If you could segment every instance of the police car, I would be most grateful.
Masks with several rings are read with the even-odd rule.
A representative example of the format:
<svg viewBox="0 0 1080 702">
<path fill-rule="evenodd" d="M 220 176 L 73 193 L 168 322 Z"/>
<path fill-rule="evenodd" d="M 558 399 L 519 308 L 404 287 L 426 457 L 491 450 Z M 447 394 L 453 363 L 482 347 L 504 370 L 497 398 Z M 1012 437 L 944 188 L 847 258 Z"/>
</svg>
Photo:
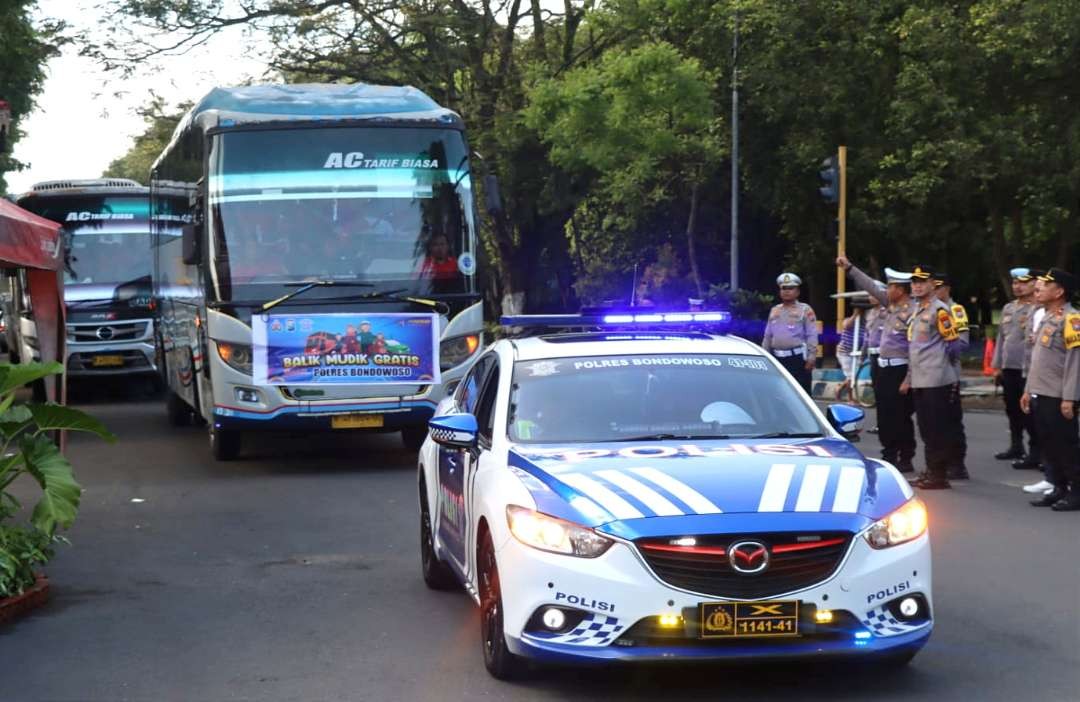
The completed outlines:
<svg viewBox="0 0 1080 702">
<path fill-rule="evenodd" d="M 503 323 L 529 332 L 493 343 L 436 411 L 419 458 L 422 575 L 431 588 L 464 587 L 480 606 L 483 659 L 490 673 L 499 679 L 514 676 L 527 658 L 541 661 L 808 658 L 843 654 L 902 666 L 926 643 L 932 629 L 931 558 L 926 509 L 893 465 L 863 456 L 848 440 L 858 430 L 862 409 L 834 404 L 823 414 L 779 364 L 755 344 L 734 336 L 702 330 L 702 324 L 726 321 L 726 312 L 504 318 Z"/>
</svg>

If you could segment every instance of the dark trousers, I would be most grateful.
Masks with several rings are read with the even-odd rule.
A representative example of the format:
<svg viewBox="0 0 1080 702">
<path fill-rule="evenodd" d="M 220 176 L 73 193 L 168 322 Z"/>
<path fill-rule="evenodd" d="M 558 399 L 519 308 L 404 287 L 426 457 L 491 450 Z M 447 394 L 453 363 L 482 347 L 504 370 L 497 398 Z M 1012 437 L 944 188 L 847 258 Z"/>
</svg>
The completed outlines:
<svg viewBox="0 0 1080 702">
<path fill-rule="evenodd" d="M 900 394 L 900 388 L 908 369 L 907 365 L 879 367 L 875 359 L 874 366 L 876 370 L 874 385 L 880 441 L 882 445 L 882 459 L 894 464 L 910 464 L 915 455 L 916 445 L 912 415 L 915 411 L 912 394 Z"/>
<path fill-rule="evenodd" d="M 796 380 L 804 389 L 808 395 L 812 395 L 812 371 L 805 368 L 806 359 L 798 355 L 786 357 L 778 357 L 777 360 Z"/>
<path fill-rule="evenodd" d="M 967 447 L 966 436 L 963 419 L 963 412 L 960 391 L 960 383 L 958 382 L 950 386 L 950 392 L 949 407 L 952 414 L 951 423 L 954 433 L 951 443 L 951 457 L 949 463 L 950 467 L 959 469 L 965 467 Z"/>
<path fill-rule="evenodd" d="M 1001 378 L 1006 412 L 1008 418 L 1010 433 L 1010 447 L 1018 447 L 1023 450 L 1023 431 L 1027 431 L 1029 439 L 1029 456 L 1036 460 L 1040 458 L 1040 453 L 1033 414 L 1024 414 L 1020 408 L 1020 400 L 1026 384 L 1021 369 L 1003 369 Z"/>
<path fill-rule="evenodd" d="M 1044 396 L 1032 396 L 1031 401 L 1031 414 L 1034 418 L 1041 441 L 1047 480 L 1060 488 L 1071 484 L 1074 490 L 1080 490 L 1080 425 L 1076 416 L 1070 420 L 1065 419 L 1060 412 L 1061 399 Z"/>
<path fill-rule="evenodd" d="M 956 420 L 959 416 L 952 404 L 959 402 L 959 396 L 952 384 L 927 388 L 915 388 L 911 390 L 920 434 L 924 444 L 924 450 L 927 472 L 936 478 L 945 479 L 949 468 L 959 453 L 958 447 L 959 437 L 958 433 L 963 428 L 957 426 Z"/>
</svg>

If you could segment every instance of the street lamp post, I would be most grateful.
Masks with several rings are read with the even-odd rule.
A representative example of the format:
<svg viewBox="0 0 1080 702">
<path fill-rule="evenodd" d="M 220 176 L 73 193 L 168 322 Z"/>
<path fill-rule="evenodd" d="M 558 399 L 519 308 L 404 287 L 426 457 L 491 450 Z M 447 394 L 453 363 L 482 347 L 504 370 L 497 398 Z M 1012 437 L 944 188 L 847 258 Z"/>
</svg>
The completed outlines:
<svg viewBox="0 0 1080 702">
<path fill-rule="evenodd" d="M 733 37 L 732 58 L 733 69 L 732 78 L 732 109 L 731 120 L 732 136 L 731 159 L 731 221 L 730 244 L 730 268 L 731 292 L 739 290 L 738 261 L 739 257 L 738 238 L 739 216 L 738 208 L 739 200 L 739 104 L 738 81 L 738 54 L 739 20 L 738 15 L 736 11 Z"/>
</svg>

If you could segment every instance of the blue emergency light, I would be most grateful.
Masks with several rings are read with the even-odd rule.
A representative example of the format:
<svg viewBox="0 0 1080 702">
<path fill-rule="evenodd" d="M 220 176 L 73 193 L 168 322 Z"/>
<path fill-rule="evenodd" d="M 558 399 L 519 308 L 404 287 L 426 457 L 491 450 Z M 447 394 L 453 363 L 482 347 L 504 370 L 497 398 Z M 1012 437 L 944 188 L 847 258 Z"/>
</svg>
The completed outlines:
<svg viewBox="0 0 1080 702">
<path fill-rule="evenodd" d="M 611 311 L 594 314 L 513 315 L 501 316 L 500 323 L 505 327 L 587 328 L 630 329 L 691 329 L 696 326 L 705 326 L 714 327 L 730 323 L 732 318 L 731 313 L 727 311 L 685 312 L 664 312 L 658 311 L 646 312 Z"/>
</svg>

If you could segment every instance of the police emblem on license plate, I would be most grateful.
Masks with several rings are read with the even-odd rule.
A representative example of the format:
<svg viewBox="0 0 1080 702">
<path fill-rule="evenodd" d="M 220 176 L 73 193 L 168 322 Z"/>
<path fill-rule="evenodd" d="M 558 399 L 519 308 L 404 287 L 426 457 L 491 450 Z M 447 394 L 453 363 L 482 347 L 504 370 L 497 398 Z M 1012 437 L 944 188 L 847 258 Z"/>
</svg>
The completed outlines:
<svg viewBox="0 0 1080 702">
<path fill-rule="evenodd" d="M 799 600 L 785 601 L 700 603 L 701 638 L 735 638 L 799 636 Z"/>
</svg>

